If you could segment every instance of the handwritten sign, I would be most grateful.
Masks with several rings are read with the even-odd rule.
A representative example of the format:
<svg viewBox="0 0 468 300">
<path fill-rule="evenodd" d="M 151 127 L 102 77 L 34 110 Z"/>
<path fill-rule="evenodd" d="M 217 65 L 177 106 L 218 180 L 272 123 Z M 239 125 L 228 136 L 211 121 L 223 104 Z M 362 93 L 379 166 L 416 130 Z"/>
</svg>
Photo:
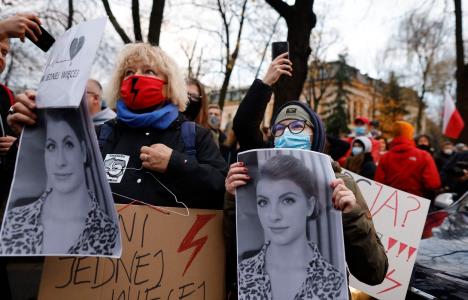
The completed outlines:
<svg viewBox="0 0 468 300">
<path fill-rule="evenodd" d="M 123 253 L 120 259 L 93 257 L 55 257 L 46 259 L 40 287 L 39 299 L 104 299 L 108 300 L 191 299 L 224 299 L 224 245 L 222 229 L 222 211 L 190 209 L 190 216 L 177 215 L 185 213 L 185 209 L 171 208 L 172 213 L 161 212 L 147 206 L 126 206 L 118 205 L 120 225 L 123 243 Z"/>
<path fill-rule="evenodd" d="M 355 277 L 350 276 L 350 285 L 355 288 L 361 290 L 378 299 L 405 299 L 405 297 L 416 257 L 430 202 L 429 200 L 401 191 L 363 177 L 349 171 L 345 171 L 355 179 L 363 195 L 371 213 L 375 228 L 385 248 L 389 263 L 389 267 L 385 279 L 381 284 L 374 286 L 370 286 L 360 282 Z"/>
<path fill-rule="evenodd" d="M 61 36 L 56 41 L 51 49 L 45 69 L 38 88 L 36 100 L 38 108 L 53 107 L 78 107 L 82 98 L 96 52 L 98 48 L 105 26 L 107 18 L 100 18 L 95 20 L 84 22 L 72 27 Z"/>
</svg>

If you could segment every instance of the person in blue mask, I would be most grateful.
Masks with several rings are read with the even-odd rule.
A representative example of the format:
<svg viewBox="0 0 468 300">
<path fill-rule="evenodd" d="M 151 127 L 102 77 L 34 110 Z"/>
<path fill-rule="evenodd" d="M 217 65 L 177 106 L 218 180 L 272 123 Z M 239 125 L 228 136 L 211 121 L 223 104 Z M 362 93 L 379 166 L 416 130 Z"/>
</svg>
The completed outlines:
<svg viewBox="0 0 468 300">
<path fill-rule="evenodd" d="M 279 108 L 278 112 L 273 118 L 271 129 L 272 137 L 270 141 L 265 142 L 259 128 L 267 104 L 272 94 L 272 85 L 282 76 L 292 76 L 292 63 L 285 55 L 280 55 L 271 63 L 263 81 L 256 78 L 240 105 L 233 121 L 233 128 L 238 139 L 241 151 L 258 148 L 282 148 L 303 149 L 325 153 L 326 143 L 326 135 L 324 126 L 319 116 L 304 103 L 299 101 L 290 101 Z M 370 285 L 377 285 L 384 280 L 388 267 L 388 260 L 383 247 L 375 231 L 370 213 L 362 195 L 353 179 L 342 174 L 340 166 L 331 161 L 337 179 L 333 180 L 331 184 L 333 191 L 333 204 L 335 208 L 342 211 L 346 258 L 350 272 L 360 281 Z M 225 213 L 234 220 L 225 220 L 225 231 L 228 237 L 227 244 L 227 260 L 229 273 L 230 256 L 235 255 L 234 245 L 229 242 L 229 236 L 232 236 L 235 229 L 235 213 L 230 213 L 235 205 L 234 195 L 236 188 L 246 184 L 250 180 L 249 171 L 240 161 L 231 165 L 225 181 L 226 192 Z"/>
<path fill-rule="evenodd" d="M 353 172 L 370 179 L 373 181 L 376 169 L 376 165 L 373 159 L 371 154 L 372 148 L 372 143 L 370 139 L 364 136 L 359 136 L 354 139 L 352 143 L 351 155 L 346 159 L 345 166 L 346 169 Z"/>
</svg>

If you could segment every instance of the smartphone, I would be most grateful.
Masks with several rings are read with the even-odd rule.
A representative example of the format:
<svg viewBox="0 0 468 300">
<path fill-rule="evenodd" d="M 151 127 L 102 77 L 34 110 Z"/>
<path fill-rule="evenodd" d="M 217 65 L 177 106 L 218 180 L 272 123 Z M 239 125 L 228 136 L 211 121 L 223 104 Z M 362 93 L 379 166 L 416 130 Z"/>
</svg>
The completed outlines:
<svg viewBox="0 0 468 300">
<path fill-rule="evenodd" d="M 54 37 L 48 32 L 40 25 L 39 26 L 42 34 L 38 35 L 38 39 L 36 42 L 31 39 L 30 36 L 26 35 L 27 38 L 31 40 L 32 44 L 33 43 L 43 51 L 46 52 L 51 48 L 55 41 Z"/>
<path fill-rule="evenodd" d="M 289 52 L 289 43 L 286 41 L 282 41 L 280 42 L 273 42 L 272 45 L 272 60 L 273 60 L 278 56 L 286 52 L 290 53 Z M 288 55 L 289 57 L 289 54 Z"/>
</svg>

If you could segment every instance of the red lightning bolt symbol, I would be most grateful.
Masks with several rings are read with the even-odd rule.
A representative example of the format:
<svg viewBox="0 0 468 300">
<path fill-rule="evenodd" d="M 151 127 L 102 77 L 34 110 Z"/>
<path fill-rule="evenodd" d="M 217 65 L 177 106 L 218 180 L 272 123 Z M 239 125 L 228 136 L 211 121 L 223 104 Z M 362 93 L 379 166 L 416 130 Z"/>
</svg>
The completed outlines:
<svg viewBox="0 0 468 300">
<path fill-rule="evenodd" d="M 204 245 L 209 237 L 205 236 L 196 240 L 193 240 L 197 234 L 208 222 L 216 216 L 215 214 L 210 214 L 206 215 L 197 215 L 197 219 L 193 225 L 187 233 L 176 252 L 180 253 L 193 247 L 195 248 L 184 270 L 183 275 L 184 275 L 192 263 L 194 259 L 201 250 Z"/>
<path fill-rule="evenodd" d="M 395 271 L 395 269 L 393 269 L 393 270 L 387 273 L 386 278 L 387 279 L 392 282 L 396 284 L 395 285 L 388 288 L 377 293 L 378 294 L 384 293 L 388 291 L 396 288 L 402 285 L 401 283 L 390 277 Z"/>
<path fill-rule="evenodd" d="M 134 96 L 132 102 L 134 102 L 137 95 L 139 91 L 139 89 L 135 88 L 136 85 L 138 81 L 138 78 L 136 77 L 132 79 L 132 83 L 131 94 L 132 92 Z"/>
</svg>

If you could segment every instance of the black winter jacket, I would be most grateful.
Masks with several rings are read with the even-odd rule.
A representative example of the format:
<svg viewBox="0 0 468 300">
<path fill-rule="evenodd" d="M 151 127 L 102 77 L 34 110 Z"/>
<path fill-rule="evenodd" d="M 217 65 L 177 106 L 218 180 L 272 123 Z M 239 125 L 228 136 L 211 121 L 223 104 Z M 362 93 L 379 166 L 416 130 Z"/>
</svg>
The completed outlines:
<svg viewBox="0 0 468 300">
<path fill-rule="evenodd" d="M 178 117 L 166 130 L 131 128 L 118 121 L 110 121 L 114 129 L 104 144 L 101 151 L 107 169 L 116 163 L 122 165 L 127 157 L 120 157 L 111 155 L 114 154 L 129 156 L 129 160 L 120 182 L 110 183 L 116 203 L 128 203 L 132 201 L 127 198 L 137 199 L 153 205 L 164 206 L 180 207 L 175 198 L 191 208 L 200 208 L 221 209 L 223 205 L 224 187 L 224 180 L 227 173 L 227 166 L 218 149 L 209 130 L 196 126 L 196 138 L 195 142 L 196 158 L 184 153 L 184 144 L 181 134 L 181 124 L 187 119 L 180 113 Z M 149 146 L 157 143 L 161 143 L 173 149 L 166 173 L 160 173 L 141 168 L 140 150 L 142 146 Z"/>
</svg>

